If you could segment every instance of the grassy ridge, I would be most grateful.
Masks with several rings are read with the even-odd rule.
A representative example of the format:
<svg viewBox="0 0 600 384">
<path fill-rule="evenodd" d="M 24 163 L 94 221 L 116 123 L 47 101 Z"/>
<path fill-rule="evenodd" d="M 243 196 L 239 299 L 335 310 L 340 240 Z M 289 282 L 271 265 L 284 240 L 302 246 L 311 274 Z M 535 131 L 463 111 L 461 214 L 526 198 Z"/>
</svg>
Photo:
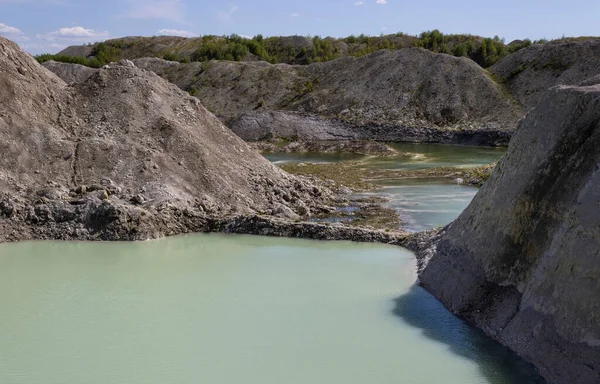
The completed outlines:
<svg viewBox="0 0 600 384">
<path fill-rule="evenodd" d="M 360 57 L 384 49 L 396 50 L 413 47 L 420 47 L 434 52 L 469 58 L 483 67 L 489 67 L 502 58 L 534 43 L 528 39 L 508 45 L 500 37 L 485 38 L 469 35 L 445 35 L 436 29 L 414 36 L 399 33 L 390 35 L 375 36 L 359 35 L 339 39 L 331 38 L 293 36 L 289 37 L 273 37 L 265 38 L 261 35 L 248 38 L 237 35 L 221 36 L 208 35 L 191 39 L 177 39 L 175 44 L 167 45 L 161 50 L 149 49 L 158 47 L 151 38 L 127 39 L 116 39 L 93 45 L 92 54 L 86 58 L 61 55 L 40 55 L 36 57 L 40 62 L 52 60 L 79 64 L 96 67 L 124 58 L 134 58 L 148 56 L 160 57 L 168 60 L 181 62 L 219 60 L 241 61 L 248 60 L 261 60 L 273 63 L 282 63 L 304 65 L 316 62 L 330 61 L 345 56 Z"/>
</svg>

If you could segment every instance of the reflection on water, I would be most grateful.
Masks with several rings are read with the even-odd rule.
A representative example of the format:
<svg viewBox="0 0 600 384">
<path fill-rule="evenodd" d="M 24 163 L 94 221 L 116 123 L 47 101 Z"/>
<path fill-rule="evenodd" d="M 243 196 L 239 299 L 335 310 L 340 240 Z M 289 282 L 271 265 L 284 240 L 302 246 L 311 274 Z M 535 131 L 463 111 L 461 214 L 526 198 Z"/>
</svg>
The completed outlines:
<svg viewBox="0 0 600 384">
<path fill-rule="evenodd" d="M 521 361 L 452 316 L 429 295 L 415 291 L 414 255 L 400 247 L 344 242 L 326 242 L 246 236 L 190 235 L 143 243 L 99 243 L 35 242 L 0 245 L 0 383 L 21 384 L 142 384 L 186 383 L 315 384 L 402 384 L 533 384 L 535 376 Z"/>
<path fill-rule="evenodd" d="M 396 299 L 393 313 L 403 321 L 422 330 L 423 334 L 427 337 L 447 345 L 453 353 L 460 355 L 477 362 L 479 368 L 491 384 L 500 384 L 508 382 L 542 384 L 546 382 L 538 375 L 530 364 L 518 358 L 515 353 L 504 347 L 485 335 L 481 330 L 472 327 L 462 320 L 458 319 L 445 309 L 442 303 L 437 301 L 428 291 L 414 284 L 409 291 Z M 466 339 L 470 340 L 467 344 L 462 341 Z"/>
<path fill-rule="evenodd" d="M 383 169 L 424 169 L 428 168 L 452 166 L 461 167 L 474 167 L 489 164 L 498 161 L 507 150 L 503 148 L 481 147 L 452 145 L 428 144 L 415 144 L 391 143 L 389 145 L 400 153 L 409 153 L 416 156 L 398 156 L 389 158 L 381 157 L 374 157 L 367 160 L 364 164 L 368 167 Z"/>
<path fill-rule="evenodd" d="M 379 181 L 375 183 L 383 187 L 375 192 L 357 195 L 360 197 L 379 196 L 389 200 L 383 206 L 398 210 L 404 230 L 411 232 L 425 231 L 448 224 L 458 217 L 469 204 L 478 191 L 476 187 L 455 184 L 446 179 L 401 179 Z"/>
<path fill-rule="evenodd" d="M 275 164 L 296 163 L 304 162 L 307 163 L 333 163 L 345 161 L 359 161 L 365 159 L 366 156 L 348 153 L 324 153 L 303 152 L 299 153 L 264 153 L 263 156 Z"/>
<path fill-rule="evenodd" d="M 369 168 L 388 169 L 423 169 L 444 166 L 472 167 L 489 164 L 499 160 L 506 150 L 505 148 L 480 147 L 453 145 L 422 144 L 388 143 L 388 145 L 397 150 L 400 155 L 394 156 L 382 157 L 343 153 L 282 153 L 264 154 L 265 157 L 276 164 L 305 162 L 318 163 L 331 163 L 345 161 L 361 161 L 361 166 Z"/>
</svg>

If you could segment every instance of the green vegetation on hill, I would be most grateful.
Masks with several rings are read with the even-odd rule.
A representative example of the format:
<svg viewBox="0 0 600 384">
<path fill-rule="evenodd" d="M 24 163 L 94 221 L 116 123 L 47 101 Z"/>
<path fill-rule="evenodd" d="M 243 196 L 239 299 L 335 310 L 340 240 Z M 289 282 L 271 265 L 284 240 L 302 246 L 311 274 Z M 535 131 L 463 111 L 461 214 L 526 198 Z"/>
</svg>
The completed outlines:
<svg viewBox="0 0 600 384">
<path fill-rule="evenodd" d="M 293 36 L 285 37 L 265 37 L 258 35 L 252 38 L 246 38 L 238 35 L 220 36 L 207 35 L 203 37 L 188 39 L 166 37 L 144 38 L 125 38 L 111 40 L 93 45 L 92 53 L 87 57 L 78 57 L 46 54 L 35 57 L 41 62 L 52 60 L 80 64 L 92 67 L 97 67 L 123 58 L 160 57 L 168 60 L 181 62 L 219 60 L 242 61 L 262 60 L 272 63 L 282 63 L 302 65 L 333 60 L 345 56 L 360 57 L 384 49 L 395 50 L 413 47 L 420 47 L 434 52 L 467 57 L 486 68 L 508 55 L 532 44 L 528 39 L 507 45 L 500 37 L 486 38 L 469 35 L 445 35 L 436 29 L 414 36 L 401 33 L 378 36 L 368 36 L 363 34 L 340 39 L 330 38 Z M 161 39 L 159 44 L 156 39 Z"/>
<path fill-rule="evenodd" d="M 53 60 L 53 61 L 69 63 L 74 64 L 78 64 L 94 68 L 98 68 L 102 67 L 105 63 L 101 63 L 98 59 L 94 57 L 88 58 L 75 56 L 71 56 L 58 54 L 43 54 L 35 56 L 37 61 L 41 64 L 48 61 Z"/>
<path fill-rule="evenodd" d="M 497 36 L 493 38 L 481 38 L 469 35 L 445 35 L 437 30 L 425 32 L 420 35 L 419 39 L 415 45 L 437 53 L 453 54 L 455 56 L 462 56 L 467 57 L 478 63 L 482 67 L 486 68 L 491 66 L 507 55 L 515 52 L 532 44 L 531 40 L 527 39 L 507 46 L 504 41 Z"/>
<path fill-rule="evenodd" d="M 56 61 L 82 65 L 94 68 L 99 68 L 108 63 L 119 60 L 121 55 L 120 47 L 112 42 L 103 42 L 95 45 L 90 57 L 84 57 L 63 55 L 59 54 L 55 55 L 49 54 L 43 54 L 35 57 L 40 64 L 52 60 Z"/>
</svg>

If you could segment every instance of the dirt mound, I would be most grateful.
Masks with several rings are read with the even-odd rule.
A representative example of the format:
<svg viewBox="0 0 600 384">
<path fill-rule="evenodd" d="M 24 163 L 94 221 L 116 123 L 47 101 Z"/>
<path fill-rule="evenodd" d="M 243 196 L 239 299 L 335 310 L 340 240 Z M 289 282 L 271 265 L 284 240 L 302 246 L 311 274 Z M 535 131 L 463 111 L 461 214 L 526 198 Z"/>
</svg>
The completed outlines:
<svg viewBox="0 0 600 384">
<path fill-rule="evenodd" d="M 100 70 L 98 69 L 92 68 L 77 64 L 70 64 L 49 60 L 42 65 L 58 76 L 64 81 L 68 84 L 78 83 L 83 82 L 87 79 L 94 74 Z"/>
<path fill-rule="evenodd" d="M 522 110 L 514 104 L 501 86 L 493 81 L 482 68 L 469 59 L 434 53 L 417 48 L 394 51 L 381 51 L 358 59 L 350 57 L 324 63 L 316 63 L 308 66 L 272 65 L 263 62 L 251 63 L 216 61 L 201 63 L 180 64 L 159 59 L 135 59 L 137 66 L 153 71 L 196 96 L 212 111 L 230 126 L 237 126 L 236 133 L 249 131 L 235 121 L 240 117 L 274 111 L 285 112 L 296 112 L 340 123 L 353 133 L 359 128 L 381 127 L 395 137 L 394 131 L 409 128 L 431 128 L 439 132 L 490 130 L 512 132 L 515 123 L 522 115 Z M 284 131 L 285 127 L 272 126 L 266 127 L 273 132 Z"/>
<path fill-rule="evenodd" d="M 194 98 L 150 72 L 142 70 L 126 61 L 95 72 L 85 81 L 69 86 L 42 67 L 10 41 L 0 37 L 0 96 L 2 100 L 0 112 L 0 241 L 27 238 L 71 238 L 138 239 L 205 229 L 210 218 L 239 214 L 264 213 L 293 219 L 319 209 L 328 192 L 280 170 L 254 151 L 224 126 Z"/>
<path fill-rule="evenodd" d="M 600 38 L 570 38 L 542 44 L 536 44 L 508 56 L 490 68 L 490 72 L 497 78 L 504 83 L 512 96 L 528 109 L 533 108 L 540 100 L 544 91 L 556 85 L 575 85 L 586 79 L 600 74 Z"/>
</svg>

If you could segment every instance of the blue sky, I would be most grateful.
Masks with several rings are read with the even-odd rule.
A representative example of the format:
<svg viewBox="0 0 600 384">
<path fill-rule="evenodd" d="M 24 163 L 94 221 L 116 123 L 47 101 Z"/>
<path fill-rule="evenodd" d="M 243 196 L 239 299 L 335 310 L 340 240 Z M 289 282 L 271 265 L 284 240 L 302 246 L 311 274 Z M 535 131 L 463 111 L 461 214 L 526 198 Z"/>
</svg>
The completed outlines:
<svg viewBox="0 0 600 384">
<path fill-rule="evenodd" d="M 562 36 L 600 35 L 600 0 L 509 0 L 493 2 L 469 0 L 460 1 L 428 0 L 288 0 L 284 1 L 262 0 L 202 1 L 182 0 L 101 0 L 97 1 L 67 0 L 0 0 L 0 34 L 18 42 L 23 48 L 33 53 L 56 52 L 69 45 L 85 43 L 132 35 L 149 36 L 163 34 L 190 36 L 213 34 L 219 35 L 236 33 L 247 37 L 261 33 L 265 36 L 280 35 L 344 36 L 363 33 L 373 35 L 401 32 L 415 34 L 436 28 L 445 33 L 468 33 L 486 36 L 500 35 L 508 42 L 521 38 L 558 38 Z"/>
</svg>

